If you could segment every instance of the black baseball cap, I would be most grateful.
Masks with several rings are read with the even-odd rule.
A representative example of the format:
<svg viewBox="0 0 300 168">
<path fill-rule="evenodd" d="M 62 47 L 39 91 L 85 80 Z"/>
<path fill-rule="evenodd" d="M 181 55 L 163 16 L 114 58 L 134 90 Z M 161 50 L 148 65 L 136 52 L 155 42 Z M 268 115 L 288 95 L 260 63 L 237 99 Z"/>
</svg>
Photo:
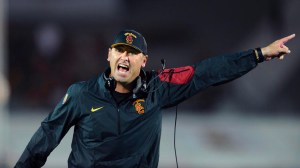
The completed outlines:
<svg viewBox="0 0 300 168">
<path fill-rule="evenodd" d="M 113 47 L 120 45 L 126 45 L 134 48 L 138 50 L 144 54 L 147 55 L 147 44 L 145 39 L 142 34 L 134 30 L 124 30 L 120 31 L 116 37 L 115 36 L 114 43 L 110 46 Z"/>
</svg>

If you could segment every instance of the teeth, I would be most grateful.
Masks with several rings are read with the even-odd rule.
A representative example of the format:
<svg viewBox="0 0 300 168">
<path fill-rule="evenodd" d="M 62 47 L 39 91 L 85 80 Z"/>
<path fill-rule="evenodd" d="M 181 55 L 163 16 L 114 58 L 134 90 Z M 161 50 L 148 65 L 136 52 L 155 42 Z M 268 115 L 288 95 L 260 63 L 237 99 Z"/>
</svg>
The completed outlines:
<svg viewBox="0 0 300 168">
<path fill-rule="evenodd" d="M 124 68 L 128 68 L 128 66 L 127 65 L 119 64 L 120 67 Z"/>
</svg>

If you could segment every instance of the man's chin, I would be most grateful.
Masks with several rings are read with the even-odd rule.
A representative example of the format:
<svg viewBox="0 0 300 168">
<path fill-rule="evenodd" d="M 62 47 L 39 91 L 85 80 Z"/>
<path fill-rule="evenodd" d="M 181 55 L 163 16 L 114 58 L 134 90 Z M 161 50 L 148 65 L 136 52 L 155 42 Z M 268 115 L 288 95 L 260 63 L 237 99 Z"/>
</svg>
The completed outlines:
<svg viewBox="0 0 300 168">
<path fill-rule="evenodd" d="M 116 81 L 122 84 L 126 84 L 125 85 L 132 83 L 130 82 L 133 82 L 132 76 L 130 75 L 125 74 L 127 75 L 124 74 L 115 74 L 115 77 L 114 77 Z"/>
<path fill-rule="evenodd" d="M 114 79 L 116 80 L 116 81 L 122 84 L 126 84 L 130 83 L 128 79 L 129 78 L 119 77 L 118 77 Z"/>
</svg>

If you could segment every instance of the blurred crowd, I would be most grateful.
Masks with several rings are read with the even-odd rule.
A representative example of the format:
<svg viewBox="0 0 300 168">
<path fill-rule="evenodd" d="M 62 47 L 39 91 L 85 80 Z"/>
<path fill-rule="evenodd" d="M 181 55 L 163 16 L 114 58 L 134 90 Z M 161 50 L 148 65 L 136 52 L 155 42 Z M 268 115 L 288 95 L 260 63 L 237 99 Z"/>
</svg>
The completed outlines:
<svg viewBox="0 0 300 168">
<path fill-rule="evenodd" d="M 95 76 L 106 66 L 104 62 L 106 55 L 103 53 L 108 46 L 100 35 L 95 37 L 95 34 L 79 34 L 75 32 L 69 32 L 55 24 L 46 23 L 48 24 L 36 25 L 30 25 L 33 27 L 21 28 L 12 25 L 9 34 L 9 79 L 12 92 L 10 104 L 11 108 L 18 107 L 42 108 L 52 107 L 63 95 L 69 85 L 77 81 L 86 80 L 90 77 Z"/>
<path fill-rule="evenodd" d="M 66 1 L 47 1 L 48 5 L 31 0 L 30 3 L 14 0 L 9 5 L 10 9 L 7 29 L 8 49 L 8 74 L 11 91 L 9 105 L 10 109 L 25 108 L 33 109 L 38 108 L 52 108 L 63 96 L 68 86 L 75 82 L 89 79 L 96 76 L 107 68 L 107 51 L 111 44 L 115 33 L 124 28 L 133 28 L 143 33 L 147 40 L 149 48 L 149 60 L 145 70 L 160 69 L 160 59 L 166 59 L 166 68 L 189 65 L 208 57 L 252 48 L 265 45 L 274 40 L 290 33 L 298 33 L 299 19 L 293 17 L 299 14 L 297 5 L 299 1 L 289 1 L 273 0 L 263 1 L 258 5 L 252 1 L 240 1 L 236 0 L 228 2 L 216 1 L 178 1 L 168 0 L 156 2 L 131 0 L 127 1 L 111 0 L 99 2 L 95 0 L 90 3 L 85 3 L 79 0 L 71 4 Z M 274 114 L 274 111 L 291 111 L 298 114 L 299 104 L 299 87 L 300 79 L 295 78 L 300 70 L 297 61 L 297 38 L 289 44 L 292 50 L 291 57 L 287 57 L 283 62 L 273 61 L 267 65 L 261 66 L 254 71 L 231 83 L 206 90 L 195 96 L 180 106 L 186 109 L 201 111 L 215 111 L 219 109 L 223 111 L 254 111 L 259 114 L 263 111 Z M 289 10 L 283 12 L 282 7 Z"/>
<path fill-rule="evenodd" d="M 100 31 L 94 31 L 83 29 L 77 30 L 67 26 L 63 26 L 58 23 L 46 23 L 39 24 L 31 24 L 13 23 L 9 24 L 9 43 L 8 47 L 9 61 L 9 80 L 11 87 L 11 96 L 9 105 L 11 109 L 27 108 L 28 109 L 37 109 L 41 108 L 52 109 L 64 94 L 69 85 L 75 82 L 86 80 L 96 76 L 108 67 L 106 59 L 108 49 L 113 39 L 113 35 L 107 38 L 104 33 Z M 216 98 L 211 95 L 221 95 L 222 88 L 221 87 L 207 93 L 203 91 L 201 103 L 197 98 L 189 100 L 203 109 L 209 108 L 213 104 Z M 146 69 L 160 68 L 159 61 L 160 57 L 154 56 L 155 49 L 151 45 L 150 60 Z M 167 59 L 167 66 L 175 66 L 174 62 L 181 66 L 185 64 L 181 64 L 175 59 Z M 190 60 L 200 60 L 200 57 L 191 57 Z M 175 57 L 171 50 L 169 57 Z M 164 40 L 171 41 L 175 37 L 168 39 Z M 158 55 L 166 55 L 159 53 Z M 187 59 L 182 60 L 188 62 Z"/>
</svg>

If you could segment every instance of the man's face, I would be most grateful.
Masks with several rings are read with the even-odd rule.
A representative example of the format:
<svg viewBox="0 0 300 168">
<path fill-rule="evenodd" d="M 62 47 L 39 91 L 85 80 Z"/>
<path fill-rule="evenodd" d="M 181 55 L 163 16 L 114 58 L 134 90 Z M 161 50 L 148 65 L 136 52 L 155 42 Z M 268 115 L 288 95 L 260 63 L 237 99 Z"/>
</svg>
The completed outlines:
<svg viewBox="0 0 300 168">
<path fill-rule="evenodd" d="M 110 76 L 113 76 L 116 81 L 121 83 L 122 84 L 129 84 L 136 79 L 137 76 L 139 76 L 140 70 L 143 67 L 145 67 L 147 60 L 147 56 L 132 47 L 124 45 L 119 45 L 109 49 L 108 57 L 107 61 L 108 60 L 110 64 L 111 72 Z"/>
</svg>

